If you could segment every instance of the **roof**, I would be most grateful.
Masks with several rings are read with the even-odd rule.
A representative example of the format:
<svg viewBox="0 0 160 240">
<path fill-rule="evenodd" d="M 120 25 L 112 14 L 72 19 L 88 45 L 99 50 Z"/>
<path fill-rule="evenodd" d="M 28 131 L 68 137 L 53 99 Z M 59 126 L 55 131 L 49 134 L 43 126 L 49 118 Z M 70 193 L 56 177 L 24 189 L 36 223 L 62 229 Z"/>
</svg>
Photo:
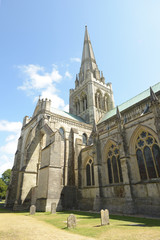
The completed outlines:
<svg viewBox="0 0 160 240">
<path fill-rule="evenodd" d="M 148 87 L 148 89 L 144 91 L 136 96 L 125 102 L 118 106 L 120 112 L 121 112 L 140 102 L 144 100 L 150 96 L 150 90 Z M 114 116 L 115 114 L 116 116 L 116 108 L 113 109 L 105 114 L 98 123 L 98 124 L 101 123 L 106 120 Z M 155 93 L 159 91 L 160 91 L 160 82 L 156 84 L 155 84 L 152 88 Z"/>
<path fill-rule="evenodd" d="M 85 121 L 80 117 L 72 114 L 65 111 L 60 110 L 53 108 L 52 107 L 51 112 L 53 112 L 55 114 L 60 115 L 60 116 L 68 118 L 72 120 L 76 120 L 76 121 L 85 123 Z"/>
</svg>

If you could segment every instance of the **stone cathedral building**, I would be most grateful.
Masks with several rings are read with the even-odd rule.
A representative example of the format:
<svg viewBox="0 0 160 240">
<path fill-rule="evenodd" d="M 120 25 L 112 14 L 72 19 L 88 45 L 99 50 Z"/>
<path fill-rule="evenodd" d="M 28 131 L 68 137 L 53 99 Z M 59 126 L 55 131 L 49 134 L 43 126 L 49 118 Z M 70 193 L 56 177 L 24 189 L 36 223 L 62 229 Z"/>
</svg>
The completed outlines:
<svg viewBox="0 0 160 240">
<path fill-rule="evenodd" d="M 158 215 L 160 216 L 160 109 L 160 83 L 157 84 L 119 106 L 115 109 L 112 87 L 111 83 L 105 83 L 105 79 L 102 72 L 99 71 L 94 54 L 86 26 L 84 41 L 82 59 L 79 73 L 76 77 L 74 89 L 70 89 L 69 113 L 51 108 L 51 100 L 43 99 L 39 99 L 37 105 L 31 118 L 25 117 L 15 156 L 11 182 L 8 191 L 6 202 L 6 206 L 11 207 L 16 210 L 28 209 L 34 203 L 38 211 L 50 211 L 52 202 L 56 203 L 57 210 L 70 209 L 92 210 L 96 211 L 107 208 L 111 213 Z"/>
</svg>

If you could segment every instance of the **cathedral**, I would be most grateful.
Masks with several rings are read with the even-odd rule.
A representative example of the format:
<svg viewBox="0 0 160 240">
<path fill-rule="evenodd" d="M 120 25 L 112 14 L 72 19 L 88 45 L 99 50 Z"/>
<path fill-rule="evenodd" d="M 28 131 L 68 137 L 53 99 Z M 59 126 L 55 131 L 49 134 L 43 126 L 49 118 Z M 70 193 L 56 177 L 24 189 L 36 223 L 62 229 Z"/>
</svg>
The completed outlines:
<svg viewBox="0 0 160 240">
<path fill-rule="evenodd" d="M 160 216 L 160 83 L 155 85 L 115 108 L 112 86 L 112 83 L 105 83 L 105 78 L 102 71 L 99 71 L 94 54 L 88 32 L 87 27 L 85 27 L 85 32 L 82 56 L 80 70 L 75 79 L 75 89 L 70 89 L 69 112 L 53 109 L 50 100 L 46 99 L 39 99 L 32 117 L 24 117 L 23 124 L 15 156 L 12 172 L 11 182 L 8 189 L 6 200 L 6 206 L 11 207 L 15 210 L 28 210 L 32 204 L 36 206 L 37 211 L 51 211 L 51 203 L 56 204 L 56 211 L 71 209 L 97 211 L 107 208 L 111 213 L 122 214 L 139 214 L 156 216 Z"/>
</svg>

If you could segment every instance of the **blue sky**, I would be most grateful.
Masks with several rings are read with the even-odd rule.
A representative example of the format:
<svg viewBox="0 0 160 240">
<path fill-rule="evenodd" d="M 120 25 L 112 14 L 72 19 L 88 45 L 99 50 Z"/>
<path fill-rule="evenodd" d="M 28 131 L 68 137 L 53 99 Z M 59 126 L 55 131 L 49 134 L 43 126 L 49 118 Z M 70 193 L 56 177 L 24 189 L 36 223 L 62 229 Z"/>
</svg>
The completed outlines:
<svg viewBox="0 0 160 240">
<path fill-rule="evenodd" d="M 160 13 L 159 15 L 160 4 L 159 0 L 61 0 L 0 0 L 0 79 L 1 83 L 0 120 L 0 174 L 5 170 L 12 167 L 15 152 L 18 138 L 20 133 L 21 123 L 25 115 L 32 116 L 38 96 L 51 98 L 54 106 L 55 107 L 67 110 L 68 106 L 69 93 L 69 89 L 74 87 L 75 76 L 79 71 L 83 45 L 85 25 L 87 25 L 96 60 L 99 68 L 103 73 L 107 82 L 112 82 L 115 104 L 118 105 L 141 92 L 160 81 Z"/>
</svg>

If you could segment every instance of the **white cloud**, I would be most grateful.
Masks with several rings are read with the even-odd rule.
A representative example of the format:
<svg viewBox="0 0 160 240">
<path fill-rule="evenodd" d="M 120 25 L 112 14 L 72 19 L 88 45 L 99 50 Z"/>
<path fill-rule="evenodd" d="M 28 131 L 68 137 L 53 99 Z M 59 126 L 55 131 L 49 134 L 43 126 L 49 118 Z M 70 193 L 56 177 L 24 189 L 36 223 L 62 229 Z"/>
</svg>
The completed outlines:
<svg viewBox="0 0 160 240">
<path fill-rule="evenodd" d="M 0 176 L 8 169 L 12 169 L 13 165 L 13 163 L 9 161 L 9 162 L 2 163 L 2 165 L 0 165 Z"/>
<path fill-rule="evenodd" d="M 19 132 L 22 126 L 22 123 L 20 122 L 11 122 L 4 120 L 0 120 L 0 131 L 15 132 L 15 133 Z"/>
<path fill-rule="evenodd" d="M 69 105 L 66 105 L 63 110 L 67 112 L 69 112 Z"/>
<path fill-rule="evenodd" d="M 67 71 L 65 73 L 65 77 L 71 79 L 72 79 L 72 75 Z"/>
<path fill-rule="evenodd" d="M 7 142 L 6 144 L 0 147 L 0 155 L 1 153 L 6 154 L 13 154 L 14 155 L 16 151 L 17 145 L 17 139 L 18 141 L 17 137 L 14 141 Z"/>
<path fill-rule="evenodd" d="M 4 140 L 7 142 L 14 140 L 15 140 L 15 136 L 17 135 L 10 135 Z"/>
<path fill-rule="evenodd" d="M 51 100 L 52 107 L 55 108 L 59 108 L 63 109 L 65 106 L 64 100 L 58 96 L 55 92 L 55 88 L 49 87 L 51 88 L 48 88 L 42 91 L 41 96 L 41 98 L 47 98 Z"/>
<path fill-rule="evenodd" d="M 76 62 L 80 63 L 81 61 L 81 59 L 79 58 L 70 58 L 71 63 L 72 62 Z"/>
<path fill-rule="evenodd" d="M 44 67 L 37 65 L 30 64 L 30 65 L 23 66 L 19 66 L 19 68 L 24 75 L 25 75 L 25 79 L 22 86 L 18 87 L 18 89 L 26 91 L 26 92 L 34 97 L 34 102 L 38 100 L 37 94 L 38 95 L 40 95 L 42 99 L 43 98 L 47 98 L 51 100 L 52 102 L 52 106 L 55 108 L 59 108 L 64 109 L 66 105 L 65 104 L 63 99 L 59 97 L 57 93 L 58 89 L 56 88 L 56 84 L 60 82 L 62 79 L 62 75 L 59 73 L 58 68 L 56 65 L 52 65 L 52 70 L 49 74 L 45 71 Z M 72 75 L 67 71 L 66 70 L 64 77 L 65 78 L 72 78 Z"/>
<path fill-rule="evenodd" d="M 19 66 L 19 69 L 24 73 L 26 78 L 22 86 L 19 86 L 18 89 L 25 90 L 27 90 L 26 91 L 30 89 L 37 90 L 49 87 L 50 86 L 54 83 L 57 83 L 61 81 L 62 77 L 59 73 L 59 71 L 57 70 L 55 65 L 53 65 L 53 69 L 52 69 L 51 73 L 49 73 L 45 72 L 44 67 L 37 65 L 30 64 L 30 65 Z"/>
<path fill-rule="evenodd" d="M 10 122 L 6 120 L 0 120 L 0 131 L 6 132 L 10 132 L 13 134 L 9 134 L 5 139 L 0 147 L 0 175 L 6 170 L 9 168 L 12 168 L 14 157 L 15 151 L 16 153 L 18 138 L 19 138 L 22 125 L 20 122 Z"/>
</svg>

